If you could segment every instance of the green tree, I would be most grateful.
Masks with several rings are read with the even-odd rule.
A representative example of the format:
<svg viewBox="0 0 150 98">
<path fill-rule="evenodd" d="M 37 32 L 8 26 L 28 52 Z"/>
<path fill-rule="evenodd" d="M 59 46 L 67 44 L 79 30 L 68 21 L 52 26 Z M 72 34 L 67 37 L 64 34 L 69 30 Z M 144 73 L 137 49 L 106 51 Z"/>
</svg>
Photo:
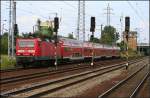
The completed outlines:
<svg viewBox="0 0 150 98">
<path fill-rule="evenodd" d="M 116 42 L 119 38 L 119 33 L 116 33 L 116 29 L 112 26 L 105 26 L 103 31 L 102 29 L 102 32 L 100 42 L 104 44 L 111 44 L 116 43 Z"/>
<path fill-rule="evenodd" d="M 123 41 L 119 42 L 121 43 L 117 43 L 117 46 L 119 46 L 121 50 L 122 51 L 126 51 L 127 48 L 127 44 Z"/>
<path fill-rule="evenodd" d="M 7 54 L 8 48 L 8 33 L 6 31 L 4 34 L 0 36 L 1 44 L 1 54 Z"/>
<path fill-rule="evenodd" d="M 90 37 L 90 42 L 99 43 L 100 43 L 100 40 L 99 39 L 95 37 L 92 39 L 92 37 Z"/>
<path fill-rule="evenodd" d="M 68 36 L 68 38 L 73 39 L 74 39 L 73 34 L 69 33 Z"/>
</svg>

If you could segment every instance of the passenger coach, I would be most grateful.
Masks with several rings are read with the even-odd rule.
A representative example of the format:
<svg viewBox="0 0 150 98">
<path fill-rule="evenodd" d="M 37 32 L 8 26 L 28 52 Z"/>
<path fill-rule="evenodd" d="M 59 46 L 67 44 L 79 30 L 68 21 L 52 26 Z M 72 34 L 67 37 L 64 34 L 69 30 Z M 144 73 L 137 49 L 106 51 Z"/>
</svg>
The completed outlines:
<svg viewBox="0 0 150 98">
<path fill-rule="evenodd" d="M 47 61 L 49 61 L 53 63 L 55 61 L 56 51 L 57 49 L 57 58 L 60 60 L 67 60 L 71 61 L 74 60 L 82 60 L 87 59 L 92 57 L 92 52 L 94 56 L 94 58 L 107 57 L 119 57 L 119 54 L 120 48 L 116 46 L 112 46 L 108 45 L 94 43 L 88 42 L 84 42 L 72 39 L 64 38 L 59 38 L 59 40 L 57 44 L 57 48 L 56 48 L 53 40 L 42 40 L 39 38 L 18 38 L 16 41 L 16 55 L 17 63 L 25 66 L 28 63 L 34 63 L 38 61 L 42 62 Z"/>
</svg>

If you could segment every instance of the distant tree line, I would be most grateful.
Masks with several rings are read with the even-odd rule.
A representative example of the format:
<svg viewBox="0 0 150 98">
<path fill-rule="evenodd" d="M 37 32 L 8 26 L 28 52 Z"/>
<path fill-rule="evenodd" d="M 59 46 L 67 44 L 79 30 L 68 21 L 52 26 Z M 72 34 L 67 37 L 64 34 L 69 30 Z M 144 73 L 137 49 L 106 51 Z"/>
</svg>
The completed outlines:
<svg viewBox="0 0 150 98">
<path fill-rule="evenodd" d="M 0 48 L 1 54 L 7 54 L 8 48 L 8 33 L 6 32 L 2 35 L 0 35 L 0 41 L 1 39 L 0 47 L 1 49 Z"/>
</svg>

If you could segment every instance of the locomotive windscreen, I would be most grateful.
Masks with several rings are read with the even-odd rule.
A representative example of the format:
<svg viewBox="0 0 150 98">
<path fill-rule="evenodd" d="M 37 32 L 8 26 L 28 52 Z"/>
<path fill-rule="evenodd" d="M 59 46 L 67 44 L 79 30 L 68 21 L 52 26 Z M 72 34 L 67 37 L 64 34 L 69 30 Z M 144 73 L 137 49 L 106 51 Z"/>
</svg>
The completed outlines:
<svg viewBox="0 0 150 98">
<path fill-rule="evenodd" d="M 29 41 L 19 40 L 18 44 L 19 42 L 19 47 L 34 47 L 34 41 Z"/>
</svg>

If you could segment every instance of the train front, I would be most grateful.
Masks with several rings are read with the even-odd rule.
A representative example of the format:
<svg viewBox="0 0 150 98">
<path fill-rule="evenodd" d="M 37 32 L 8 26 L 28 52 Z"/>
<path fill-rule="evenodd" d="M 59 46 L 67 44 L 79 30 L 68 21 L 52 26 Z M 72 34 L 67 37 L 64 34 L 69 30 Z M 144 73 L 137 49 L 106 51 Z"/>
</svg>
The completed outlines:
<svg viewBox="0 0 150 98">
<path fill-rule="evenodd" d="M 40 53 L 38 43 L 38 39 L 36 38 L 32 38 L 34 39 L 17 39 L 16 42 L 16 59 L 18 64 L 24 64 L 34 62 L 36 58 L 39 54 Z"/>
</svg>

